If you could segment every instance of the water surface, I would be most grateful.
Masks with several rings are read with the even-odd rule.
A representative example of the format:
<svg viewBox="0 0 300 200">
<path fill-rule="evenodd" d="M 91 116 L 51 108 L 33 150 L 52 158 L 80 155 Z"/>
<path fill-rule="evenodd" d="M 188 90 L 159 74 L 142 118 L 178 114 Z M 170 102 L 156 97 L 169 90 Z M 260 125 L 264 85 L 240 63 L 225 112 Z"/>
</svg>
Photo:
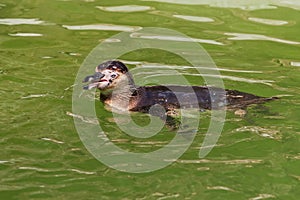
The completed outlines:
<svg viewBox="0 0 300 200">
<path fill-rule="evenodd" d="M 298 1 L 240 1 L 234 5 L 233 1 L 185 1 L 187 0 L 117 1 L 45 1 L 41 2 L 32 0 L 14 1 L 2 0 L 0 6 L 0 92 L 1 104 L 0 121 L 1 145 L 0 168 L 0 199 L 199 199 L 298 199 L 300 195 L 299 111 L 300 107 L 299 79 L 300 43 L 299 28 L 300 18 Z M 91 118 L 72 112 L 72 92 L 77 71 L 85 58 L 96 45 L 103 41 L 116 44 L 121 41 L 108 39 L 121 31 L 127 31 L 134 36 L 153 41 L 169 40 L 186 44 L 185 40 L 164 35 L 134 35 L 136 30 L 157 26 L 176 30 L 189 36 L 204 47 L 218 66 L 226 88 L 247 92 L 266 97 L 279 96 L 279 100 L 269 102 L 262 105 L 253 105 L 246 109 L 244 115 L 235 115 L 235 110 L 227 112 L 225 126 L 216 146 L 208 156 L 201 160 L 198 156 L 209 123 L 210 111 L 200 111 L 201 122 L 195 140 L 186 153 L 171 165 L 158 171 L 144 174 L 131 174 L 120 172 L 110 168 L 96 160 L 84 147 L 74 127 L 73 118 L 91 124 L 100 122 L 109 139 L 121 148 L 134 152 L 151 152 L 161 148 L 172 140 L 175 134 L 166 127 L 158 135 L 145 139 L 138 139 L 123 133 L 116 125 L 113 116 L 100 102 L 96 101 L 98 119 Z M 192 85 L 204 85 L 203 77 L 195 75 L 195 69 L 188 62 L 171 53 L 152 49 L 138 50 L 119 57 L 131 68 L 139 67 L 145 71 L 137 77 L 154 82 L 162 77 L 170 77 L 176 82 L 176 76 L 167 73 L 171 70 L 177 70 L 185 76 Z M 290 23 L 278 26 L 250 21 L 249 18 L 278 20 Z M 137 123 L 144 126 L 149 122 L 149 116 L 140 114 L 132 114 Z M 205 17 L 216 21 L 207 23 L 192 20 L 186 16 Z M 90 93 L 90 98 L 99 98 L 99 93 Z M 32 34 L 40 34 L 40 37 L 28 37 Z M 128 5 L 136 5 L 135 9 Z"/>
</svg>

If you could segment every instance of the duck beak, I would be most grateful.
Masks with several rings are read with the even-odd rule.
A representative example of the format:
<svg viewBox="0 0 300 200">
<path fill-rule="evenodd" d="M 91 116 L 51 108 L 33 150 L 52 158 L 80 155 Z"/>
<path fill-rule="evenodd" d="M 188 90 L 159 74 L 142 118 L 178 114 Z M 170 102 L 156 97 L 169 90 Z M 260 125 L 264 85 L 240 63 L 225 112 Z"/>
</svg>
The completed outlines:
<svg viewBox="0 0 300 200">
<path fill-rule="evenodd" d="M 89 82 L 91 83 L 85 86 L 83 86 L 83 89 L 88 90 L 92 89 L 93 88 L 97 87 L 98 83 L 100 82 L 101 78 L 103 78 L 105 75 L 99 72 L 97 72 L 93 75 L 86 76 L 82 82 L 85 83 Z"/>
</svg>

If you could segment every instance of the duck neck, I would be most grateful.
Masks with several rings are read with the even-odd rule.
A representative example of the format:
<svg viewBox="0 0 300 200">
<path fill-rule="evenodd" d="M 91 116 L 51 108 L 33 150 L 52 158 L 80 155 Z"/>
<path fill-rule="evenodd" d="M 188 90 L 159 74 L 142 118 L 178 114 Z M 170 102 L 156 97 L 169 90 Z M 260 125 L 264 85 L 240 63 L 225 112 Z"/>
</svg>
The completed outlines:
<svg viewBox="0 0 300 200">
<path fill-rule="evenodd" d="M 100 100 L 104 103 L 110 106 L 119 110 L 129 110 L 130 108 L 131 102 L 130 102 L 133 92 L 134 94 L 137 88 L 134 84 L 128 84 L 128 85 L 108 91 L 102 91 L 100 95 Z"/>
</svg>

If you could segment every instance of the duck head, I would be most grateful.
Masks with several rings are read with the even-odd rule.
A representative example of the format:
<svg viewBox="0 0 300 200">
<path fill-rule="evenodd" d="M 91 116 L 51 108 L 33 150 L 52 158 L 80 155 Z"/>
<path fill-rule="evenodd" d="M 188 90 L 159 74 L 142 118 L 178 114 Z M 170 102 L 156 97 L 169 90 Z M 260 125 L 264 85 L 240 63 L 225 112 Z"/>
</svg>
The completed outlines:
<svg viewBox="0 0 300 200">
<path fill-rule="evenodd" d="M 90 82 L 89 84 L 83 87 L 83 89 L 89 90 L 93 88 L 97 88 L 102 91 L 106 91 L 122 89 L 123 88 L 134 87 L 134 83 L 130 73 L 128 71 L 128 67 L 127 69 L 126 65 L 119 61 L 107 61 L 97 66 L 95 70 L 95 74 L 85 77 L 83 81 L 85 83 Z"/>
</svg>

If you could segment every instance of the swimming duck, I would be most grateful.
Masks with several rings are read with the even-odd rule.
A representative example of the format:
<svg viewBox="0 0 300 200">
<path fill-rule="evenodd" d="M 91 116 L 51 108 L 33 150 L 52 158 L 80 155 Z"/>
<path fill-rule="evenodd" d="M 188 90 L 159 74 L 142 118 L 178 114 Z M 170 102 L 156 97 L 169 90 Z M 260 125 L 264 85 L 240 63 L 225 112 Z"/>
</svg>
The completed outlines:
<svg viewBox="0 0 300 200">
<path fill-rule="evenodd" d="M 90 83 L 82 88 L 88 90 L 93 88 L 97 88 L 101 91 L 100 95 L 100 99 L 103 103 L 119 110 L 127 110 L 148 113 L 150 108 L 155 105 L 160 105 L 165 109 L 167 113 L 179 108 L 193 108 L 212 109 L 212 106 L 219 108 L 237 108 L 235 109 L 245 108 L 247 105 L 261 103 L 274 99 L 273 97 L 269 98 L 262 97 L 247 93 L 242 92 L 235 90 L 225 90 L 218 88 L 213 88 L 214 93 L 209 93 L 212 87 L 202 86 L 176 86 L 172 85 L 168 86 L 139 86 L 135 85 L 134 81 L 128 69 L 125 64 L 116 60 L 105 62 L 97 66 L 94 74 L 86 77 L 83 81 L 83 83 Z"/>
</svg>

